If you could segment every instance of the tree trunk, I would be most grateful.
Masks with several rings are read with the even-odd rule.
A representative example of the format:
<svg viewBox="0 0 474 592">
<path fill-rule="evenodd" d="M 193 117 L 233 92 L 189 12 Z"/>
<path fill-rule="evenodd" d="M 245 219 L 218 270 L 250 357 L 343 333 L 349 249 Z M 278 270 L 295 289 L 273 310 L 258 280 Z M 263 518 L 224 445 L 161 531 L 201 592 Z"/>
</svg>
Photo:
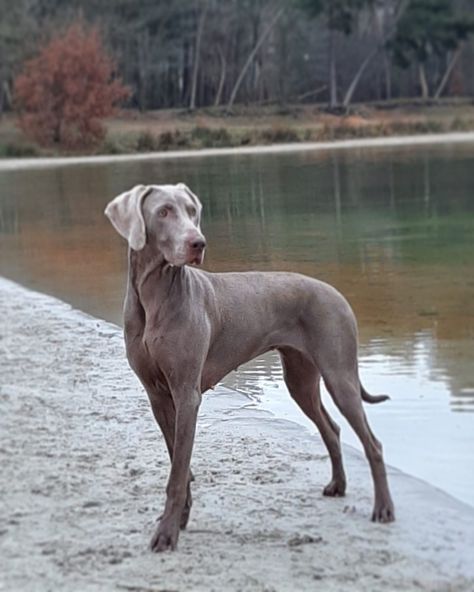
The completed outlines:
<svg viewBox="0 0 474 592">
<path fill-rule="evenodd" d="M 353 78 L 351 83 L 348 88 L 345 94 L 343 101 L 343 107 L 346 108 L 348 107 L 352 100 L 353 95 L 361 79 L 363 74 L 368 66 L 376 56 L 379 52 L 381 50 L 381 46 L 377 46 L 368 54 L 360 66 Z"/>
<path fill-rule="evenodd" d="M 258 51 L 252 61 L 253 68 L 252 66 L 251 71 L 249 85 L 252 98 L 253 96 L 253 101 L 259 100 L 260 98 L 258 93 L 259 87 L 260 70 L 259 57 Z M 253 26 L 252 45 L 254 46 L 258 43 L 259 35 L 260 24 L 261 18 L 260 19 L 261 13 L 253 20 Z"/>
<path fill-rule="evenodd" d="M 248 57 L 240 73 L 231 93 L 227 108 L 232 108 L 239 90 L 244 78 L 258 51 L 282 15 L 285 9 L 284 6 L 277 11 L 267 27 L 263 32 Z"/>
<path fill-rule="evenodd" d="M 429 88 L 426 76 L 426 73 L 424 64 L 420 61 L 418 69 L 420 86 L 421 90 L 421 96 L 423 100 L 427 100 L 429 97 Z"/>
<path fill-rule="evenodd" d="M 200 62 L 201 47 L 202 35 L 203 31 L 208 8 L 208 3 L 206 3 L 201 13 L 199 18 L 196 36 L 196 41 L 194 51 L 194 64 L 193 69 L 191 90 L 190 97 L 190 103 L 189 105 L 190 109 L 195 109 L 196 103 L 196 99 L 197 85 Z"/>
<path fill-rule="evenodd" d="M 221 65 L 220 75 L 218 87 L 217 92 L 215 97 L 214 106 L 216 107 L 220 105 L 223 91 L 226 77 L 227 69 L 227 63 L 222 49 L 219 46 L 217 50 L 218 51 Z"/>
<path fill-rule="evenodd" d="M 314 97 L 323 92 L 327 90 L 327 85 L 321 85 L 323 86 L 316 88 L 318 89 L 311 90 L 302 94 L 297 96 L 296 99 L 299 102 L 304 100 L 310 97 L 314 96 Z"/>
<path fill-rule="evenodd" d="M 389 57 L 387 51 L 384 51 L 383 62 L 384 60 L 384 65 L 385 87 L 385 100 L 391 100 L 392 96 L 392 81 L 391 62 Z"/>
<path fill-rule="evenodd" d="M 452 55 L 441 81 L 436 90 L 434 94 L 434 99 L 438 100 L 443 92 L 449 80 L 451 74 L 459 58 L 462 51 L 462 47 L 460 45 Z"/>
<path fill-rule="evenodd" d="M 58 121 L 54 123 L 53 132 L 53 142 L 56 146 L 61 144 L 62 137 L 61 130 L 61 123 L 62 122 Z"/>
<path fill-rule="evenodd" d="M 335 34 L 334 30 L 330 29 L 329 32 L 329 57 L 328 55 L 329 63 L 328 65 L 329 69 L 329 94 L 330 92 L 329 107 L 332 109 L 336 108 L 338 103 L 337 96 L 337 73 L 336 69 L 335 48 Z"/>
<path fill-rule="evenodd" d="M 144 112 L 147 105 L 147 79 L 148 81 L 147 71 L 148 39 L 148 34 L 145 32 L 138 36 L 137 64 L 138 84 L 138 92 L 137 94 L 139 111 Z"/>
<path fill-rule="evenodd" d="M 380 39 L 376 47 L 369 53 L 360 66 L 355 75 L 347 91 L 343 100 L 344 109 L 348 107 L 352 100 L 353 95 L 366 69 L 369 65 L 382 49 L 384 49 L 387 43 L 396 31 L 396 26 L 404 12 L 408 4 L 407 0 L 399 0 L 399 1 L 395 8 L 395 14 L 394 19 L 389 31 L 384 34 L 382 25 L 380 25 Z M 384 52 L 384 58 L 387 96 L 391 94 L 390 63 L 386 52 Z"/>
<path fill-rule="evenodd" d="M 4 81 L 0 81 L 0 118 L 2 117 L 6 100 L 4 89 Z"/>
</svg>

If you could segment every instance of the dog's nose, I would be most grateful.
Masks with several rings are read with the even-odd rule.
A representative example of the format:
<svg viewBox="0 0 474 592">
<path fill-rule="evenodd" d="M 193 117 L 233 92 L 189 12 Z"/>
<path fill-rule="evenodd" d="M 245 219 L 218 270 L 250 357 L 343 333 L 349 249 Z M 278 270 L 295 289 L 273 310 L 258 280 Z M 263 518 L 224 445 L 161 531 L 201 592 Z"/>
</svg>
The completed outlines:
<svg viewBox="0 0 474 592">
<path fill-rule="evenodd" d="M 199 239 L 192 242 L 191 243 L 191 248 L 195 250 L 199 250 L 203 251 L 206 246 L 206 241 L 203 239 Z"/>
</svg>

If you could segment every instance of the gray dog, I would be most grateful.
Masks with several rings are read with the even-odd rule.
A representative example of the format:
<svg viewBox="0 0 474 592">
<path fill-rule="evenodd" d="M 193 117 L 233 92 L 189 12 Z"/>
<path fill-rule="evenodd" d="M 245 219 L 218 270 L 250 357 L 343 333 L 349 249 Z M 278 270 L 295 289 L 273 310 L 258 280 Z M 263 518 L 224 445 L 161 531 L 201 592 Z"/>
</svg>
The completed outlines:
<svg viewBox="0 0 474 592">
<path fill-rule="evenodd" d="M 346 488 L 338 427 L 322 405 L 319 387 L 321 375 L 334 401 L 362 442 L 373 476 L 375 499 L 372 521 L 389 522 L 394 521 L 394 509 L 388 486 L 381 445 L 370 430 L 361 401 L 373 403 L 385 400 L 387 396 L 371 396 L 362 387 L 358 373 L 356 320 L 348 303 L 334 288 L 320 281 L 297 274 L 276 272 L 208 273 L 189 266 L 202 264 L 206 242 L 200 229 L 201 203 L 186 185 L 137 186 L 120 195 L 107 205 L 105 212 L 115 228 L 129 243 L 129 273 L 124 315 L 125 338 L 128 360 L 148 393 L 154 415 L 163 433 L 171 461 L 165 509 L 151 542 L 152 551 L 161 551 L 176 548 L 180 528 L 184 529 L 188 521 L 192 502 L 190 484 L 193 479 L 190 466 L 197 416 L 202 393 L 213 387 L 227 374 L 242 364 L 274 348 L 281 356 L 286 384 L 291 395 L 303 411 L 317 426 L 330 454 L 333 478 L 323 491 L 326 496 L 343 496 Z"/>
</svg>

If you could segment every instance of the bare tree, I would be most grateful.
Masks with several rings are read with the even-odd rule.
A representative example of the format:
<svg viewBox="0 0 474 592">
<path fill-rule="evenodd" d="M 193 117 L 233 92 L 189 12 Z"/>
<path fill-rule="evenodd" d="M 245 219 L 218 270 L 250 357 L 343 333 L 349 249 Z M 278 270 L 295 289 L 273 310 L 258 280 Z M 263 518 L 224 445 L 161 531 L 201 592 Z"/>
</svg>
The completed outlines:
<svg viewBox="0 0 474 592">
<path fill-rule="evenodd" d="M 380 40 L 359 66 L 344 96 L 343 103 L 343 107 L 346 108 L 350 105 L 354 94 L 360 82 L 365 71 L 375 58 L 386 46 L 395 33 L 397 24 L 408 5 L 409 0 L 398 0 L 393 8 L 393 15 L 392 22 L 385 32 L 383 24 L 379 24 Z M 377 15 L 374 15 L 374 21 L 377 22 Z"/>
<path fill-rule="evenodd" d="M 241 85 L 244 78 L 257 53 L 264 42 L 275 26 L 278 21 L 285 11 L 285 7 L 280 7 L 274 14 L 266 28 L 263 31 L 247 58 L 233 87 L 228 103 L 228 108 L 232 108 Z"/>
<path fill-rule="evenodd" d="M 198 23 L 194 51 L 194 62 L 192 78 L 192 82 L 190 96 L 190 109 L 195 109 L 196 103 L 196 97 L 198 77 L 201 55 L 201 47 L 202 37 L 209 5 L 209 1 L 204 0 L 198 19 Z M 198 0 L 197 5 L 198 11 L 201 3 Z"/>
<path fill-rule="evenodd" d="M 438 100 L 443 92 L 458 61 L 462 52 L 463 47 L 461 44 L 451 55 L 449 59 L 443 76 L 433 96 L 434 100 Z"/>
<path fill-rule="evenodd" d="M 216 94 L 214 102 L 214 106 L 218 106 L 220 105 L 226 77 L 227 69 L 227 63 L 226 58 L 222 49 L 220 46 L 217 46 L 217 51 L 219 56 L 220 64 L 220 72 L 219 81 Z"/>
</svg>

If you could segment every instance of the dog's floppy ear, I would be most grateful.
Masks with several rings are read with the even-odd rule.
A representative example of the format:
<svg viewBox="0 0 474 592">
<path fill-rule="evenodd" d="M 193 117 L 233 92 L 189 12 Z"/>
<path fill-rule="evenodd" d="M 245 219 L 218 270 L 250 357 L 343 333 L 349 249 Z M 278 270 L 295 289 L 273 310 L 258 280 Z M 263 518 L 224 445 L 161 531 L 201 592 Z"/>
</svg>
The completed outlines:
<svg viewBox="0 0 474 592">
<path fill-rule="evenodd" d="M 130 190 L 119 195 L 108 204 L 105 210 L 105 214 L 119 234 L 127 240 L 131 248 L 138 251 L 144 248 L 146 241 L 146 230 L 145 223 L 142 211 L 142 204 L 144 197 L 153 189 L 150 186 L 138 185 Z"/>
<path fill-rule="evenodd" d="M 181 183 L 176 184 L 178 188 L 185 191 L 189 196 L 195 202 L 197 206 L 201 207 L 201 203 L 198 197 L 191 191 L 187 185 L 181 182 Z"/>
<path fill-rule="evenodd" d="M 182 183 L 178 183 L 177 186 L 180 189 L 186 192 L 187 194 L 192 200 L 195 204 L 198 210 L 198 218 L 200 224 L 201 217 L 202 205 L 199 199 L 189 188 L 186 184 Z"/>
</svg>

